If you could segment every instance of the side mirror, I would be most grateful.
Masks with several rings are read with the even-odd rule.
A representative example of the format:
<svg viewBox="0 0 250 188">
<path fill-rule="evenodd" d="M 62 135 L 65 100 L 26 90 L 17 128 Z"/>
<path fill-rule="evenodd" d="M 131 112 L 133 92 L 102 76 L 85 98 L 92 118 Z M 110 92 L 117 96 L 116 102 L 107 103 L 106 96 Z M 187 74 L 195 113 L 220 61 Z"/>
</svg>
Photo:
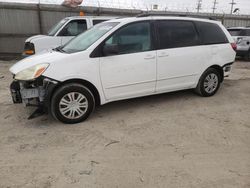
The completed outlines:
<svg viewBox="0 0 250 188">
<path fill-rule="evenodd" d="M 119 53 L 119 49 L 117 44 L 107 44 L 103 46 L 103 52 L 104 56 L 117 55 Z"/>
</svg>

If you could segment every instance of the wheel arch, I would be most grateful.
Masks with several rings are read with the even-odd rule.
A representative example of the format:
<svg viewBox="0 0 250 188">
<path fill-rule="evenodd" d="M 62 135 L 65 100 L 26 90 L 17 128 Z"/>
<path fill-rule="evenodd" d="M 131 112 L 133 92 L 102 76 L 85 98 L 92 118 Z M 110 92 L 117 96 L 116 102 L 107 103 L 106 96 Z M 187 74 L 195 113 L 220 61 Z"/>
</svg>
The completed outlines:
<svg viewBox="0 0 250 188">
<path fill-rule="evenodd" d="M 68 79 L 70 80 L 66 80 L 62 82 L 61 82 L 58 84 L 56 86 L 53 90 L 51 94 L 50 101 L 52 97 L 57 89 L 64 85 L 72 83 L 77 83 L 82 85 L 88 88 L 93 94 L 95 99 L 95 103 L 97 106 L 101 104 L 101 99 L 98 89 L 90 82 L 86 80 L 80 79 Z"/>
<path fill-rule="evenodd" d="M 207 69 L 212 68 L 216 69 L 220 74 L 221 76 L 221 78 L 220 82 L 223 82 L 224 78 L 224 74 L 223 67 L 222 67 L 219 65 L 213 65 L 209 67 L 204 71 L 204 73 Z"/>
</svg>

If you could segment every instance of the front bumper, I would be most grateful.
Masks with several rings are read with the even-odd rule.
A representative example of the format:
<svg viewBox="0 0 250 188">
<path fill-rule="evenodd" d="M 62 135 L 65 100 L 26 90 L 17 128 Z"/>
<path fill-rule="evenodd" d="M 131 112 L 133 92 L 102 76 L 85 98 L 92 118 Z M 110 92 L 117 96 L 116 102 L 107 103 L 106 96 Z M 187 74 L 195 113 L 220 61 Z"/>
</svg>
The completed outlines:
<svg viewBox="0 0 250 188">
<path fill-rule="evenodd" d="M 35 80 L 31 81 L 21 81 L 15 80 L 11 83 L 10 88 L 11 95 L 12 97 L 13 103 L 22 103 L 26 106 L 34 106 L 43 107 L 47 111 L 50 104 L 50 100 L 53 92 L 59 82 L 49 78 L 44 77 L 40 77 Z"/>
<path fill-rule="evenodd" d="M 22 103 L 22 97 L 20 91 L 20 84 L 18 82 L 14 81 L 13 81 L 10 86 L 10 90 L 13 102 L 14 103 Z"/>
</svg>

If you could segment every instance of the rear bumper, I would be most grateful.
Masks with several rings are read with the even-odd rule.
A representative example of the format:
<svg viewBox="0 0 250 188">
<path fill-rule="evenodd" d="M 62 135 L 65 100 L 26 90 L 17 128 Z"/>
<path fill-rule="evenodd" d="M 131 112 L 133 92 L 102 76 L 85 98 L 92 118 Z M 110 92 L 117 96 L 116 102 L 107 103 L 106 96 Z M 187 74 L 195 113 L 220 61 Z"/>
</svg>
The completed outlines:
<svg viewBox="0 0 250 188">
<path fill-rule="evenodd" d="M 232 66 L 234 62 L 230 62 L 232 63 L 225 64 L 222 68 L 223 68 L 224 77 L 228 77 L 230 75 L 232 68 Z"/>
<path fill-rule="evenodd" d="M 237 50 L 236 55 L 237 56 L 242 56 L 240 57 L 248 55 L 249 53 L 250 52 L 246 50 L 246 51 L 241 50 Z"/>
</svg>

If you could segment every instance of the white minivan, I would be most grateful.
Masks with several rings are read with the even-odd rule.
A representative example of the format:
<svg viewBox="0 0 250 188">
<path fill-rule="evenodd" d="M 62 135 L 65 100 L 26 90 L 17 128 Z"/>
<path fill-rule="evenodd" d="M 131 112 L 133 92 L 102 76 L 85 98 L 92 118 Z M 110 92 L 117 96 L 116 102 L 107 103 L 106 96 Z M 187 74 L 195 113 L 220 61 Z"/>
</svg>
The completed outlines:
<svg viewBox="0 0 250 188">
<path fill-rule="evenodd" d="M 67 17 L 63 19 L 51 28 L 47 35 L 36 35 L 29 38 L 25 41 L 23 56 L 25 57 L 39 53 L 45 50 L 55 48 L 65 44 L 66 43 L 74 37 L 85 31 L 95 25 L 102 22 L 115 18 L 116 17 L 92 16 L 76 16 L 72 17 Z"/>
<path fill-rule="evenodd" d="M 14 75 L 14 80 L 10 87 L 14 103 L 23 103 L 27 105 L 36 105 L 40 108 L 50 113 L 57 119 L 65 123 L 77 123 L 87 119 L 97 105 L 119 100 L 168 92 L 187 89 L 194 89 L 200 96 L 209 97 L 216 93 L 225 76 L 229 75 L 232 65 L 235 60 L 235 42 L 223 25 L 219 22 L 210 20 L 182 17 L 144 16 L 110 20 L 97 25 L 78 36 L 64 46 L 39 55 L 35 55 L 22 60 L 11 67 L 10 72 Z"/>
</svg>

